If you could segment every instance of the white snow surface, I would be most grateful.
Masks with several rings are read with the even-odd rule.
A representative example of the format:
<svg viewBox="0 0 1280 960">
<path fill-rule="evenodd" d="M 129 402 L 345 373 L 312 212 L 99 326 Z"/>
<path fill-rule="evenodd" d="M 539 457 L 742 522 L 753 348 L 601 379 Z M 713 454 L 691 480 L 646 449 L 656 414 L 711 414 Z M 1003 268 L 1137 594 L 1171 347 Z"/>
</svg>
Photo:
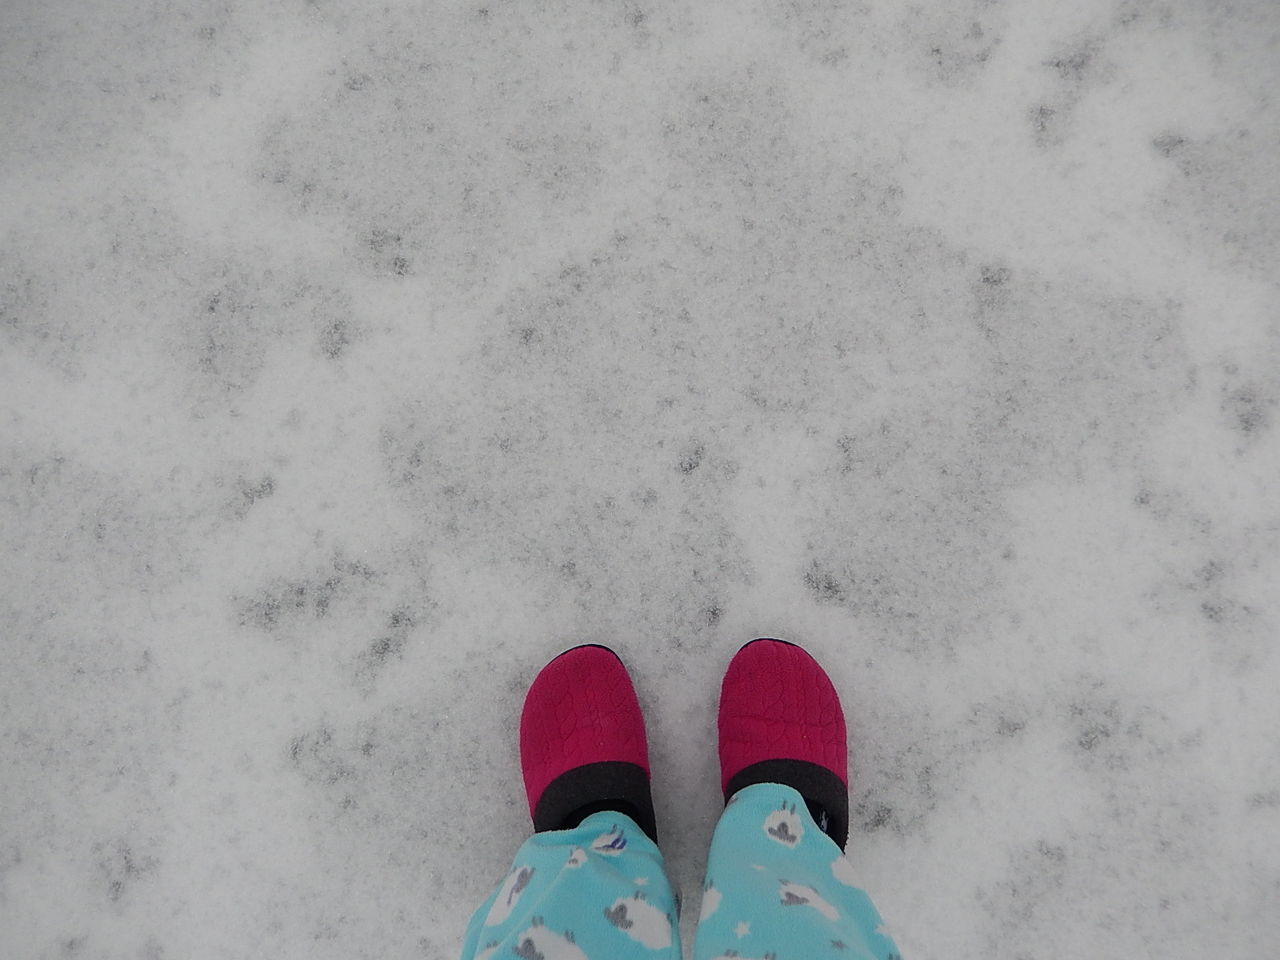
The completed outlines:
<svg viewBox="0 0 1280 960">
<path fill-rule="evenodd" d="M 530 832 L 515 737 L 524 690 L 545 661 L 576 642 L 610 643 L 629 664 L 647 717 L 660 831 L 690 940 L 719 806 L 714 712 L 722 669 L 742 642 L 767 634 L 802 642 L 827 666 L 843 696 L 851 732 L 852 866 L 910 959 L 1274 958 L 1280 936 L 1280 8 L 1270 0 L 896 3 L 464 2 L 8 0 L 0 25 L 0 958 L 31 958 L 454 958 L 466 923 Z"/>
</svg>

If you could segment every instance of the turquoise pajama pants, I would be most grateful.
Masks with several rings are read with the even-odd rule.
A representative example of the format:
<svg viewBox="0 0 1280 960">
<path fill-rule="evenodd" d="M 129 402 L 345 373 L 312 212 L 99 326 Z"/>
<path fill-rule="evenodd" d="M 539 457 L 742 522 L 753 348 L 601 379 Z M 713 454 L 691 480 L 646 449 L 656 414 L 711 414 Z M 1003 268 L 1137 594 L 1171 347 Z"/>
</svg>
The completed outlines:
<svg viewBox="0 0 1280 960">
<path fill-rule="evenodd" d="M 901 960 L 868 895 L 854 884 L 851 867 L 838 846 L 815 825 L 799 792 L 782 784 L 755 784 L 736 793 L 720 818 L 711 843 L 693 960 Z M 589 816 L 575 829 L 537 833 L 522 845 L 504 882 L 473 915 L 465 936 L 461 960 L 681 960 L 678 911 L 659 849 L 628 816 L 603 811 Z"/>
</svg>

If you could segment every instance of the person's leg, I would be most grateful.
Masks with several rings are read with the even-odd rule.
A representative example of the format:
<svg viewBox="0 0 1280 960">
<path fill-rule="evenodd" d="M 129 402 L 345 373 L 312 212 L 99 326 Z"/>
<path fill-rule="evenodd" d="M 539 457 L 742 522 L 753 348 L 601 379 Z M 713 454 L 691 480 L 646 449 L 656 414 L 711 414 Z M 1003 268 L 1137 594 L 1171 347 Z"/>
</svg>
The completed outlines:
<svg viewBox="0 0 1280 960">
<path fill-rule="evenodd" d="M 868 895 L 855 885 L 851 866 L 834 840 L 819 829 L 799 791 L 782 784 L 756 783 L 733 795 L 717 826 L 710 849 L 700 917 L 694 948 L 694 960 L 775 958 L 779 960 L 889 960 L 899 955 Z"/>
<path fill-rule="evenodd" d="M 740 957 L 744 960 L 817 960 L 827 956 L 850 960 L 887 960 L 899 955 L 868 896 L 855 885 L 843 849 L 848 829 L 847 731 L 838 693 L 822 667 L 801 647 L 764 637 L 745 645 L 733 658 L 722 684 L 719 717 L 721 788 L 727 804 L 713 837 L 693 960 Z"/>
<path fill-rule="evenodd" d="M 540 960 L 680 960 L 677 908 L 659 849 L 650 791 L 647 741 L 640 707 L 627 671 L 616 654 L 604 646 L 588 645 L 569 649 L 542 669 L 526 696 L 520 728 L 522 770 L 535 834 L 520 847 L 508 877 L 472 917 L 463 942 L 462 960 L 513 958 Z"/>
<path fill-rule="evenodd" d="M 517 958 L 536 960 L 679 960 L 681 952 L 674 898 L 659 849 L 632 818 L 604 810 L 590 815 L 577 828 L 536 833 L 522 845 L 504 882 L 473 915 L 464 938 L 462 960 Z"/>
</svg>

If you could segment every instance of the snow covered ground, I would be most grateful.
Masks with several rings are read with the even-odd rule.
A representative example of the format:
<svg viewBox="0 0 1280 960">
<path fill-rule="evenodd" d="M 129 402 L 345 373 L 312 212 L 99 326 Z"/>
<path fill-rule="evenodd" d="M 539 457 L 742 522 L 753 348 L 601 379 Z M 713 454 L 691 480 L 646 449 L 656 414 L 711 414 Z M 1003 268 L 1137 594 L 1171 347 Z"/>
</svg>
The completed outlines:
<svg viewBox="0 0 1280 960">
<path fill-rule="evenodd" d="M 524 689 L 545 660 L 578 641 L 609 642 L 630 665 L 648 717 L 660 827 L 690 934 L 718 800 L 713 716 L 720 675 L 738 645 L 761 634 L 805 642 L 842 689 L 851 728 L 854 820 L 849 857 L 910 958 L 1274 958 L 1280 933 L 1280 9 L 1271 0 L 1050 2 L 411 2 L 7 0 L 0 12 L 0 953 L 2 958 L 453 958 L 465 923 L 528 832 L 514 734 Z"/>
</svg>

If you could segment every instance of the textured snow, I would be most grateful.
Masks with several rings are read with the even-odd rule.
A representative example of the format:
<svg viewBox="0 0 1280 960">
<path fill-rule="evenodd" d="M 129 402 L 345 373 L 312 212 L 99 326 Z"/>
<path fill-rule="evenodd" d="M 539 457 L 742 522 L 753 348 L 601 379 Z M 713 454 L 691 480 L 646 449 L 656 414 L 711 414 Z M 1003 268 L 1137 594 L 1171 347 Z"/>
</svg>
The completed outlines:
<svg viewBox="0 0 1280 960">
<path fill-rule="evenodd" d="M 851 865 L 914 960 L 1271 957 L 1280 938 L 1280 483 L 1280 7 L 1256 2 L 612 3 L 97 2 L 11 0 L 0 13 L 0 955 L 5 958 L 453 958 L 469 914 L 502 878 L 528 829 L 515 734 L 523 692 L 543 662 L 575 642 L 608 642 L 629 663 L 648 718 L 660 830 L 690 938 L 718 804 L 713 712 L 720 675 L 739 644 L 762 634 L 802 641 L 826 665 L 844 696 L 853 753 Z"/>
</svg>

